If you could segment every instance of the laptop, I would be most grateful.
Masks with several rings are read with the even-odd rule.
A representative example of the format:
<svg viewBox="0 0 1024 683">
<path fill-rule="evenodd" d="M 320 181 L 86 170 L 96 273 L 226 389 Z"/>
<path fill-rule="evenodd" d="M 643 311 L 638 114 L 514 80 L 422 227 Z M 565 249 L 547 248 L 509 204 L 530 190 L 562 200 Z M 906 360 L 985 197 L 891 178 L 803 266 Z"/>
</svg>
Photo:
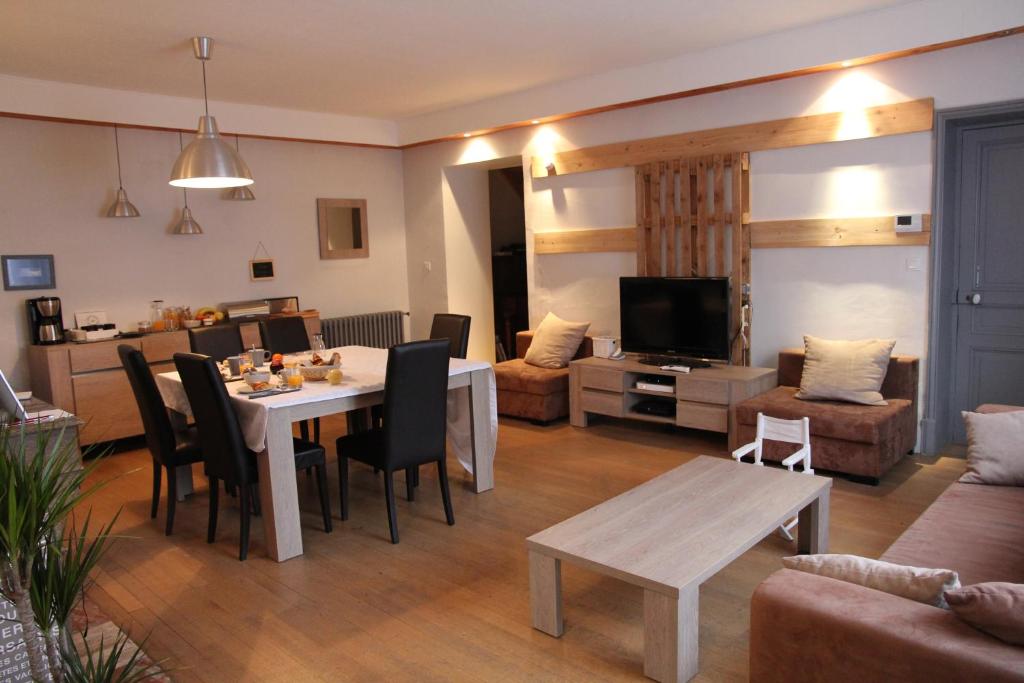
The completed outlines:
<svg viewBox="0 0 1024 683">
<path fill-rule="evenodd" d="M 15 421 L 22 421 L 26 420 L 28 416 L 23 405 L 16 395 L 13 389 L 2 371 L 0 371 L 0 410 L 7 415 L 10 420 Z"/>
</svg>

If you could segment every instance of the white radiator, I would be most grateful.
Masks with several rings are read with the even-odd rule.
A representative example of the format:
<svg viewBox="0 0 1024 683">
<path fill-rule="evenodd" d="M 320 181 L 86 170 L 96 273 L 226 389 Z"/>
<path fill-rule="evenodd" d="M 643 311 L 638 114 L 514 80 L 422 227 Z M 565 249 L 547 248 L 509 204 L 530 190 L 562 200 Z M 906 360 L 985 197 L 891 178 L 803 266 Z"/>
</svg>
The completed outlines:
<svg viewBox="0 0 1024 683">
<path fill-rule="evenodd" d="M 320 322 L 326 346 L 330 348 L 352 345 L 386 348 L 404 342 L 404 317 L 407 313 L 396 310 L 324 319 Z"/>
</svg>

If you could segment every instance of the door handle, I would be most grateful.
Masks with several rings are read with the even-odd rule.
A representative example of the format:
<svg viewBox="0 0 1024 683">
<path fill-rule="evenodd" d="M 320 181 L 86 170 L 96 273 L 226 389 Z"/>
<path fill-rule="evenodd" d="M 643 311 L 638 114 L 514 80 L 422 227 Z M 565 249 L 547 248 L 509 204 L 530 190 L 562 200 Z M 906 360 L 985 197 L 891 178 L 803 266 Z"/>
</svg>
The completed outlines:
<svg viewBox="0 0 1024 683">
<path fill-rule="evenodd" d="M 973 305 L 979 305 L 982 300 L 981 293 L 973 293 L 965 295 L 965 301 Z"/>
</svg>

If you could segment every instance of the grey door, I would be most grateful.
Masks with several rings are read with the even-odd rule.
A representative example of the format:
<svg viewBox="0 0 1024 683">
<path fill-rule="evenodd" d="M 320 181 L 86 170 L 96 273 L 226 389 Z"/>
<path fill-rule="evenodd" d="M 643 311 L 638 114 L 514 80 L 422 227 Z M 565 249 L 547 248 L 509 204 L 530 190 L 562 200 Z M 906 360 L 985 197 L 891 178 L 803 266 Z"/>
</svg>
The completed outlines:
<svg viewBox="0 0 1024 683">
<path fill-rule="evenodd" d="M 1024 124 L 972 128 L 963 132 L 959 169 L 959 204 L 956 255 L 956 266 L 952 404 L 953 440 L 960 443 L 967 439 L 959 411 L 973 409 L 982 402 L 1024 405 Z"/>
</svg>

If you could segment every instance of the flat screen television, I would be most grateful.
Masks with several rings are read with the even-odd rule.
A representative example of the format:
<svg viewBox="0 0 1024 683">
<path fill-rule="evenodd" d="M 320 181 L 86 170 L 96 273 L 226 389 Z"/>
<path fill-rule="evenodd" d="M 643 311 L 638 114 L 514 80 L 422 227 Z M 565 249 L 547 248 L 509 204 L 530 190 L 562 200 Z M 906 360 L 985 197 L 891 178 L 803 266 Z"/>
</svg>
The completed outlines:
<svg viewBox="0 0 1024 683">
<path fill-rule="evenodd" d="M 620 325 L 622 349 L 628 352 L 717 360 L 729 360 L 729 281 L 727 277 L 690 278 L 684 277 L 621 277 L 620 282 Z"/>
</svg>

